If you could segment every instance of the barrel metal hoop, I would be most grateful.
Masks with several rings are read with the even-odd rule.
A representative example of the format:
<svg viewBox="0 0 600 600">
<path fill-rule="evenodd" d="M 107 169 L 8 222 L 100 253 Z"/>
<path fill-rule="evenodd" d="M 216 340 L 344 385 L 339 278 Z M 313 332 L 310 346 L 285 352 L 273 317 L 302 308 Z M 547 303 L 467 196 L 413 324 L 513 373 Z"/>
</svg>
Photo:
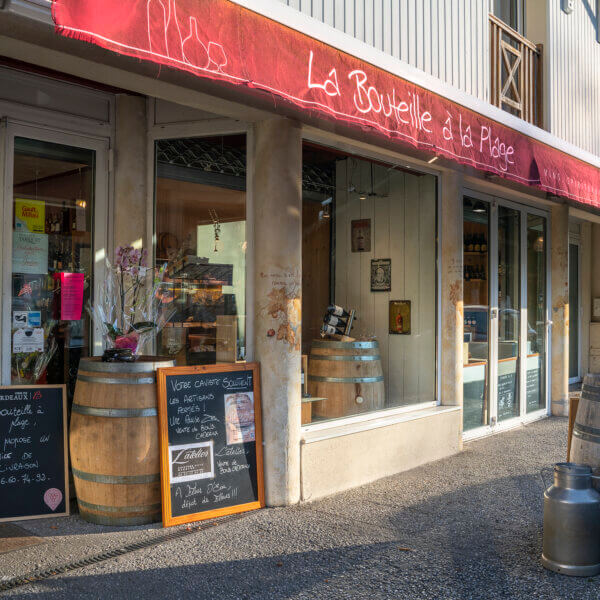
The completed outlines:
<svg viewBox="0 0 600 600">
<path fill-rule="evenodd" d="M 150 377 L 124 378 L 113 378 L 89 376 L 82 374 L 78 374 L 78 381 L 102 384 L 110 384 L 133 385 L 143 385 L 154 384 L 156 380 L 154 376 Z"/>
<path fill-rule="evenodd" d="M 573 430 L 573 435 L 581 439 L 594 443 L 600 443 L 600 429 L 593 427 L 575 423 Z"/>
<path fill-rule="evenodd" d="M 119 513 L 123 512 L 128 513 L 153 512 L 159 512 L 161 509 L 161 503 L 147 505 L 133 506 L 112 506 L 90 503 L 77 498 L 79 506 L 85 509 L 94 511 L 114 513 Z"/>
<path fill-rule="evenodd" d="M 352 348 L 357 349 L 361 349 L 378 348 L 379 346 L 378 341 L 365 341 L 345 342 L 337 341 L 317 340 L 312 341 L 312 347 L 319 348 L 343 348 L 348 349 Z"/>
<path fill-rule="evenodd" d="M 584 400 L 588 400 L 598 402 L 600 402 L 600 393 L 599 388 L 594 387 L 590 389 L 590 387 L 583 383 L 582 390 L 582 394 L 580 399 Z"/>
<path fill-rule="evenodd" d="M 103 408 L 84 406 L 73 402 L 72 407 L 72 412 L 84 415 L 90 416 L 112 418 L 125 418 L 148 417 L 152 417 L 157 416 L 157 408 L 132 408 L 128 409 L 110 408 Z"/>
<path fill-rule="evenodd" d="M 338 361 L 362 362 L 365 361 L 377 361 L 381 359 L 381 355 L 327 355 L 311 354 L 310 356 L 311 360 Z"/>
<path fill-rule="evenodd" d="M 104 373 L 132 374 L 133 373 L 154 373 L 157 368 L 166 368 L 175 366 L 175 361 L 162 359 L 155 357 L 155 360 L 143 360 L 142 356 L 141 359 L 131 363 L 127 362 L 122 363 L 118 362 L 103 362 L 98 359 L 93 359 L 85 358 L 80 360 L 79 370 Z"/>
<path fill-rule="evenodd" d="M 329 383 L 344 383 L 348 384 L 363 383 L 369 383 L 384 382 L 384 376 L 368 377 L 340 378 L 336 377 L 331 377 L 315 376 L 309 375 L 309 381 Z"/>
<path fill-rule="evenodd" d="M 155 483 L 160 481 L 160 474 L 135 475 L 127 476 L 107 475 L 84 472 L 74 468 L 72 468 L 73 475 L 82 480 L 105 484 L 113 484 L 117 485 L 122 484 L 126 485 Z"/>
</svg>

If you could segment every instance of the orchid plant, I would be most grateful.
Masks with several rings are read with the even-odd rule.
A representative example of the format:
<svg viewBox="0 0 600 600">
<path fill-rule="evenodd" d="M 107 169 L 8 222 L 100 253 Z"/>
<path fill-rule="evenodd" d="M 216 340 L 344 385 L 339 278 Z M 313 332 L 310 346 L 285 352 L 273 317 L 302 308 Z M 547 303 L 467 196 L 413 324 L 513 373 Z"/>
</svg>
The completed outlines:
<svg viewBox="0 0 600 600">
<path fill-rule="evenodd" d="M 106 259 L 106 272 L 100 296 L 95 303 L 88 302 L 87 309 L 94 322 L 101 328 L 107 349 L 127 349 L 137 355 L 151 339 L 161 330 L 171 317 L 174 309 L 165 308 L 165 275 L 167 264 L 157 269 L 147 267 L 147 250 L 136 249 L 132 246 L 118 246 L 115 251 L 115 261 L 113 266 Z"/>
</svg>

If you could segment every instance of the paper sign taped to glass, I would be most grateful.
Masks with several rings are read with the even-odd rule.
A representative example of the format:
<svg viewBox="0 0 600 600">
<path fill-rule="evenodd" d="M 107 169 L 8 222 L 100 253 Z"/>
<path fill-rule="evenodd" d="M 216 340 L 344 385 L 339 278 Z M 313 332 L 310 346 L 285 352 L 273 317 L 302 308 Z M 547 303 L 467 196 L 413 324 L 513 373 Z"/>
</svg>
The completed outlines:
<svg viewBox="0 0 600 600">
<path fill-rule="evenodd" d="M 48 236 L 45 234 L 41 234 L 18 231 L 13 231 L 13 246 L 12 269 L 13 273 L 26 274 L 47 274 L 48 270 Z"/>
<path fill-rule="evenodd" d="M 41 311 L 13 311 L 13 329 L 33 328 L 37 328 L 41 327 Z"/>
<path fill-rule="evenodd" d="M 17 198 L 14 205 L 15 215 L 15 230 L 40 234 L 45 234 L 45 201 L 23 199 Z"/>
<path fill-rule="evenodd" d="M 17 329 L 13 335 L 13 353 L 25 353 L 44 352 L 44 328 L 35 328 L 33 329 Z"/>
</svg>

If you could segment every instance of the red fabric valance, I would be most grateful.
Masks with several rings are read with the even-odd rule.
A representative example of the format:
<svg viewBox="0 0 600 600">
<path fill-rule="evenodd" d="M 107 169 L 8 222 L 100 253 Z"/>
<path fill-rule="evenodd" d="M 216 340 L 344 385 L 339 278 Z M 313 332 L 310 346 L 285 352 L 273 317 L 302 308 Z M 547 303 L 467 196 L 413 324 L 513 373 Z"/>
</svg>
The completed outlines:
<svg viewBox="0 0 600 600">
<path fill-rule="evenodd" d="M 262 90 L 302 108 L 378 132 L 382 135 L 470 166 L 600 209 L 600 169 L 575 158 L 352 56 L 226 0 L 53 0 L 53 16 L 59 34 L 93 43 L 109 50 L 187 71 L 199 76 L 235 85 Z"/>
</svg>

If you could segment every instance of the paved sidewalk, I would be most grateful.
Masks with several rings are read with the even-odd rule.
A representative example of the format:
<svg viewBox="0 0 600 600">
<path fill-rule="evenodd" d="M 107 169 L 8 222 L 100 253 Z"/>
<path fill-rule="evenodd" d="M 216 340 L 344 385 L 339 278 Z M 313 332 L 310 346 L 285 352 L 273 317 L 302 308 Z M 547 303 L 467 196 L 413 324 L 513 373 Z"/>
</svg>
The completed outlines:
<svg viewBox="0 0 600 600">
<path fill-rule="evenodd" d="M 538 469 L 564 459 L 566 444 L 566 419 L 553 418 L 469 444 L 462 454 L 324 500 L 289 508 L 258 511 L 226 524 L 4 593 L 7 597 L 34 599 L 112 598 L 277 599 L 485 599 L 600 599 L 600 578 L 569 578 L 546 571 L 540 565 L 542 533 L 542 491 Z M 165 533 L 159 527 L 131 528 L 125 531 L 85 524 L 77 516 L 66 519 L 30 521 L 20 525 L 46 540 L 44 544 L 0 555 L 0 577 L 11 577 L 39 568 L 60 564 Z"/>
</svg>

